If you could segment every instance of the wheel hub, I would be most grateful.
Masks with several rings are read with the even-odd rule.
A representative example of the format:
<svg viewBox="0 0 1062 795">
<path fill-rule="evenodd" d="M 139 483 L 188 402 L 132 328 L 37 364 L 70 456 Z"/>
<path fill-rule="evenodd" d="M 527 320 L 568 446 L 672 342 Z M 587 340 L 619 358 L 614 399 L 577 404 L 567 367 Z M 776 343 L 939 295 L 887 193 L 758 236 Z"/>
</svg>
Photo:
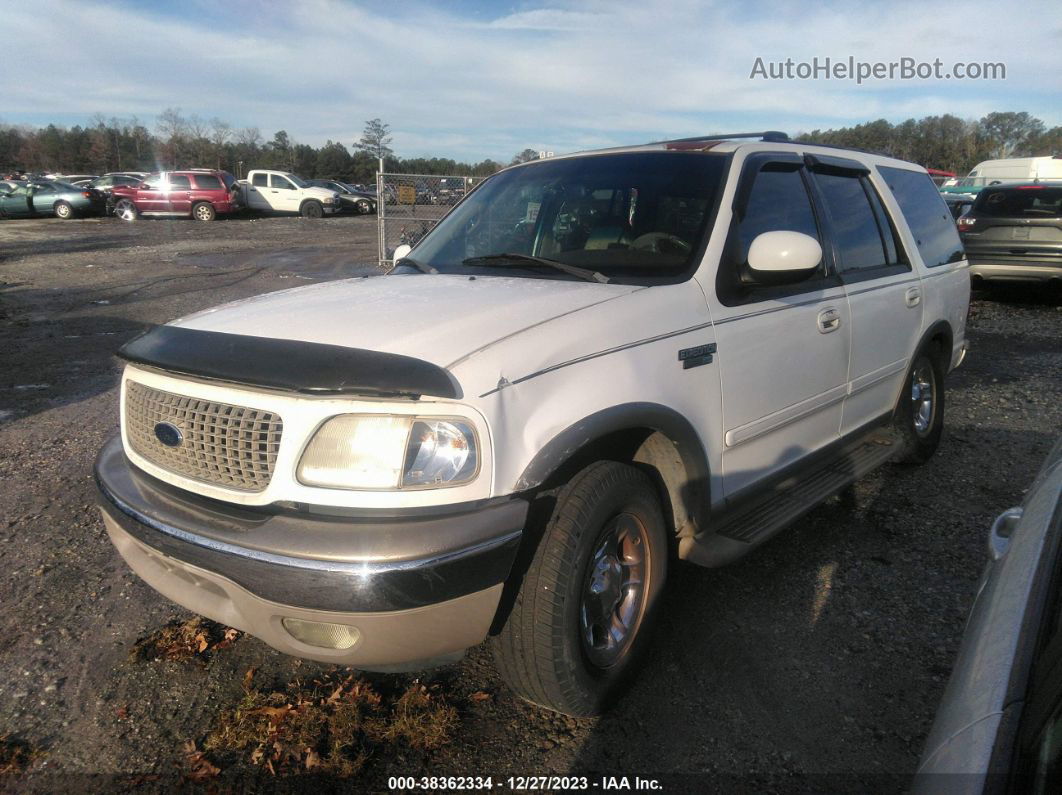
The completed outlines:
<svg viewBox="0 0 1062 795">
<path fill-rule="evenodd" d="M 933 417 L 933 382 L 932 375 L 927 366 L 923 365 L 916 370 L 912 379 L 911 391 L 913 422 L 915 431 L 920 434 L 925 434 L 930 428 Z"/>
<path fill-rule="evenodd" d="M 587 567 L 580 607 L 581 638 L 586 655 L 591 663 L 599 668 L 608 668 L 621 660 L 629 648 L 642 618 L 646 590 L 648 549 L 646 529 L 634 515 L 624 513 L 614 518 L 602 529 Z"/>
</svg>

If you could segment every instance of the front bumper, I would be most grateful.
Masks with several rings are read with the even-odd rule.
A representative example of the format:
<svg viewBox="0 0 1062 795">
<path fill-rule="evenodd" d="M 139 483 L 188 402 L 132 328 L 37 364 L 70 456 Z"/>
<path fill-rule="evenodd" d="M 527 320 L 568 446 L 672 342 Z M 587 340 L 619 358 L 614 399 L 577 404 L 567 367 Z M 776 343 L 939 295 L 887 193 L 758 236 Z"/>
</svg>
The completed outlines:
<svg viewBox="0 0 1062 795">
<path fill-rule="evenodd" d="M 445 515 L 336 517 L 307 512 L 250 510 L 176 490 L 142 473 L 128 461 L 117 438 L 105 445 L 95 464 L 100 506 L 109 536 L 130 567 L 161 594 L 196 612 L 253 634 L 280 651 L 300 657 L 368 668 L 418 667 L 429 661 L 451 657 L 486 637 L 519 544 L 527 511 L 525 500 L 508 500 Z M 281 623 L 286 617 L 356 627 L 358 640 L 352 647 L 340 650 L 308 645 L 292 636 Z"/>
</svg>

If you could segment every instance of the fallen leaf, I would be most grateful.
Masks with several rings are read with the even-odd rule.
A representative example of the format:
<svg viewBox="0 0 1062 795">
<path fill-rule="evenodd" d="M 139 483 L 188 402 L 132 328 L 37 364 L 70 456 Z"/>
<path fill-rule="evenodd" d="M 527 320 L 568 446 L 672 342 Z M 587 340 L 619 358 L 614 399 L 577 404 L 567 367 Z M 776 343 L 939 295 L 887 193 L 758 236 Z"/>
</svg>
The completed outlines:
<svg viewBox="0 0 1062 795">
<path fill-rule="evenodd" d="M 251 691 L 253 680 L 258 668 L 251 666 L 245 673 L 243 680 L 243 688 L 245 692 Z"/>
<path fill-rule="evenodd" d="M 128 714 L 127 707 L 121 706 L 116 709 L 115 712 L 116 718 L 119 720 L 124 720 L 128 718 Z"/>
<path fill-rule="evenodd" d="M 305 765 L 307 770 L 311 770 L 316 767 L 320 766 L 321 763 L 319 754 L 315 751 L 308 748 L 306 751 L 306 756 Z"/>
<path fill-rule="evenodd" d="M 492 694 L 484 691 L 476 691 L 468 697 L 473 701 L 480 702 L 489 700 L 492 698 Z"/>
</svg>

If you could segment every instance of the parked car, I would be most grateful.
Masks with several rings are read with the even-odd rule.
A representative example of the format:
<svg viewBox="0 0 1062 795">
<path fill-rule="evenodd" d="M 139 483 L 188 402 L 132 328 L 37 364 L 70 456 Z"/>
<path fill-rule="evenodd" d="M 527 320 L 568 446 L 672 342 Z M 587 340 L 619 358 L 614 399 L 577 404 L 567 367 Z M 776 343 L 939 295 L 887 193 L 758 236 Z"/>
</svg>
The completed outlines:
<svg viewBox="0 0 1062 795">
<path fill-rule="evenodd" d="M 114 187 L 121 186 L 130 187 L 134 187 L 140 184 L 144 179 L 138 176 L 120 173 L 105 174 L 88 182 L 88 186 L 97 190 L 105 194 L 110 194 Z"/>
<path fill-rule="evenodd" d="M 989 187 L 981 191 L 972 206 L 957 222 L 971 266 L 970 271 L 975 281 L 1039 282 L 1062 286 L 1062 182 Z"/>
<path fill-rule="evenodd" d="M 200 221 L 212 221 L 218 216 L 237 212 L 243 206 L 235 178 L 226 171 L 197 171 L 187 170 L 162 172 L 150 175 L 135 185 L 112 185 L 111 192 L 115 215 L 125 221 L 135 221 L 141 216 L 188 216 Z"/>
<path fill-rule="evenodd" d="M 62 174 L 50 177 L 51 180 L 64 182 L 68 184 L 75 184 L 82 181 L 94 179 L 97 175 L 91 174 Z"/>
<path fill-rule="evenodd" d="M 988 532 L 989 561 L 978 588 L 955 665 L 928 739 L 912 790 L 916 793 L 965 793 L 1010 792 L 1047 793 L 1062 790 L 1062 640 L 1062 442 L 1058 440 L 1021 505 L 1000 513 Z"/>
<path fill-rule="evenodd" d="M 322 179 L 313 179 L 306 182 L 310 185 L 332 191 L 338 195 L 341 209 L 350 211 L 360 214 L 368 214 L 376 211 L 376 202 L 375 197 L 356 190 L 351 186 L 334 180 Z"/>
<path fill-rule="evenodd" d="M 240 180 L 241 197 L 246 207 L 256 211 L 280 214 L 298 214 L 308 218 L 318 218 L 340 212 L 341 204 L 339 196 L 336 191 L 313 186 L 298 176 L 289 172 L 257 169 L 249 171 L 247 180 Z"/>
<path fill-rule="evenodd" d="M 11 217 L 53 216 L 66 220 L 81 216 L 102 214 L 105 204 L 103 194 L 91 189 L 81 188 L 59 181 L 35 181 L 18 184 L 0 191 L 0 215 Z"/>
<path fill-rule="evenodd" d="M 949 193 L 941 195 L 954 218 L 957 219 L 969 210 L 976 198 L 975 194 L 954 194 Z"/>
<path fill-rule="evenodd" d="M 392 273 L 259 296 L 153 328 L 122 348 L 121 431 L 98 455 L 96 474 L 106 531 L 131 567 L 163 595 L 204 615 L 249 632 L 287 654 L 365 669 L 418 669 L 454 659 L 490 635 L 497 668 L 515 692 L 530 701 L 570 715 L 596 714 L 620 693 L 648 644 L 672 556 L 713 568 L 741 558 L 826 498 L 886 461 L 926 462 L 943 432 L 946 375 L 963 361 L 970 281 L 954 222 L 923 167 L 882 156 L 794 142 L 777 132 L 756 140 L 703 138 L 537 160 L 493 174 L 412 248 L 401 247 Z"/>
</svg>

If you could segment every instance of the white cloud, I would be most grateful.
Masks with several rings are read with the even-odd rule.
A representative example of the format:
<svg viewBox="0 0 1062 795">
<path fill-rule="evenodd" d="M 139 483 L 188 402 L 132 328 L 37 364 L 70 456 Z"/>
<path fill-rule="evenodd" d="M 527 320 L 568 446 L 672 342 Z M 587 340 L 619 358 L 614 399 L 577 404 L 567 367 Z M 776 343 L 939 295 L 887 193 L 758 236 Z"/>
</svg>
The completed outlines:
<svg viewBox="0 0 1062 795">
<path fill-rule="evenodd" d="M 296 139 L 318 145 L 328 138 L 349 143 L 358 138 L 366 118 L 380 117 L 391 124 L 399 154 L 504 159 L 527 146 L 558 151 L 725 130 L 764 128 L 797 130 L 950 112 L 973 118 L 998 109 L 1028 110 L 1051 124 L 1059 124 L 1060 24 L 1051 2 L 1028 0 L 1020 14 L 1000 14 L 989 2 L 946 0 L 928 10 L 924 3 L 851 3 L 812 8 L 786 3 L 647 3 L 630 0 L 553 2 L 542 8 L 523 7 L 492 19 L 458 15 L 442 6 L 404 4 L 388 8 L 319 0 L 290 4 L 240 2 L 169 8 L 164 16 L 147 5 L 99 5 L 66 0 L 9 5 L 0 107 L 7 116 L 45 118 L 60 114 L 138 115 L 149 120 L 166 107 L 260 127 L 267 137 L 283 127 Z M 852 56 L 860 60 L 1002 60 L 1008 64 L 1007 82 L 894 82 L 861 85 L 833 80 L 768 82 L 748 79 L 755 57 L 776 60 Z M 980 18 L 988 14 L 993 24 L 965 26 L 961 36 L 950 36 L 950 21 Z"/>
</svg>

